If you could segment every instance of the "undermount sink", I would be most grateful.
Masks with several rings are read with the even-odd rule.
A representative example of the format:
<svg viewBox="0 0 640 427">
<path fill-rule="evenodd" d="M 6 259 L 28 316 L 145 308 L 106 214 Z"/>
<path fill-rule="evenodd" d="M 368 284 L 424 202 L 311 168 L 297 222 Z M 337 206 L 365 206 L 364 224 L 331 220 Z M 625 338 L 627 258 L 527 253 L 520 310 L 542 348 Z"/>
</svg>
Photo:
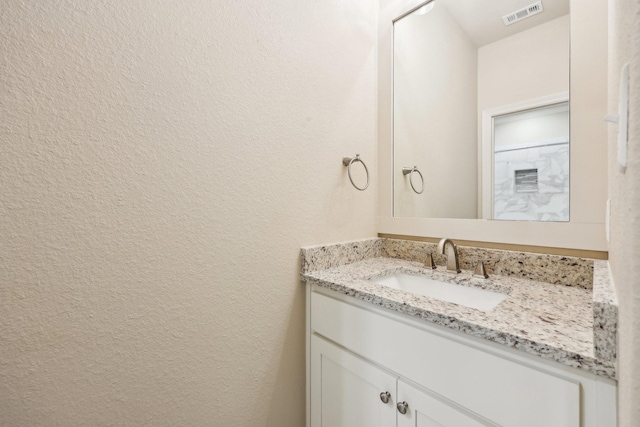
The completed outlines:
<svg viewBox="0 0 640 427">
<path fill-rule="evenodd" d="M 495 307 L 509 295 L 488 290 L 444 282 L 421 276 L 417 276 L 401 273 L 395 273 L 384 277 L 371 279 L 370 281 L 381 285 L 440 300 L 457 304 L 482 311 L 489 311 Z"/>
</svg>

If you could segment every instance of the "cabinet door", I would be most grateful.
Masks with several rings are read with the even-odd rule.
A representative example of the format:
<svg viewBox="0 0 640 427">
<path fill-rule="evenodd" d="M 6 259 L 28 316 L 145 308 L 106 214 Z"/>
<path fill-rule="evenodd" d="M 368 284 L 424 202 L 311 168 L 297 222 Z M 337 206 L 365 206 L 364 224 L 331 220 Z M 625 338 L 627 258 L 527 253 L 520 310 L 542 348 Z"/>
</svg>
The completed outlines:
<svg viewBox="0 0 640 427">
<path fill-rule="evenodd" d="M 489 422 L 451 402 L 446 401 L 442 398 L 425 390 L 414 387 L 399 379 L 398 384 L 398 402 L 407 403 L 407 409 L 405 414 L 398 413 L 397 427 L 468 427 L 495 426 L 495 424 Z"/>
<path fill-rule="evenodd" d="M 311 427 L 392 427 L 396 426 L 395 398 L 397 377 L 330 343 L 314 335 L 311 341 Z M 386 397 L 388 392 L 388 402 L 384 403 L 382 397 Z"/>
</svg>

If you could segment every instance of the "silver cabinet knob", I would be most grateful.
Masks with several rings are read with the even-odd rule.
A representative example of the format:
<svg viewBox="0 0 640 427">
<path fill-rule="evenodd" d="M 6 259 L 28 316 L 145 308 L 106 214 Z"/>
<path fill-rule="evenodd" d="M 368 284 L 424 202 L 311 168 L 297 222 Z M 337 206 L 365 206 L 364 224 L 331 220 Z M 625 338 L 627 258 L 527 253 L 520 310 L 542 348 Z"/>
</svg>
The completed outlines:
<svg viewBox="0 0 640 427">
<path fill-rule="evenodd" d="M 390 398 L 390 393 L 387 391 L 380 393 L 380 398 L 382 402 L 386 404 L 389 402 Z"/>
<path fill-rule="evenodd" d="M 402 414 L 406 414 L 409 407 L 409 406 L 406 402 L 402 401 L 404 402 L 399 402 L 397 405 L 397 410 Z"/>
</svg>

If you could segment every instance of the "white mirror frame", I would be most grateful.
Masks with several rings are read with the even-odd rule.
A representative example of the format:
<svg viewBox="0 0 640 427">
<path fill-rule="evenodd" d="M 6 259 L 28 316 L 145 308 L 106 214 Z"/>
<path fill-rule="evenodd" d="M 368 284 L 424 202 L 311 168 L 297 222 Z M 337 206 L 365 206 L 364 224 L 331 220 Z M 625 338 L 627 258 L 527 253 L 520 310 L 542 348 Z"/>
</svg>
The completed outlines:
<svg viewBox="0 0 640 427">
<path fill-rule="evenodd" d="M 607 111 L 607 4 L 594 0 L 570 0 L 571 14 L 570 139 L 570 222 L 537 222 L 470 219 L 426 218 L 393 218 L 393 21 L 424 4 L 425 0 L 380 0 L 378 52 L 378 130 L 379 182 L 378 233 L 422 237 L 443 237 L 471 241 L 599 251 L 607 251 L 605 232 L 605 220 L 607 189 L 607 129 L 603 118 Z M 424 182 L 426 194 L 432 183 Z"/>
</svg>

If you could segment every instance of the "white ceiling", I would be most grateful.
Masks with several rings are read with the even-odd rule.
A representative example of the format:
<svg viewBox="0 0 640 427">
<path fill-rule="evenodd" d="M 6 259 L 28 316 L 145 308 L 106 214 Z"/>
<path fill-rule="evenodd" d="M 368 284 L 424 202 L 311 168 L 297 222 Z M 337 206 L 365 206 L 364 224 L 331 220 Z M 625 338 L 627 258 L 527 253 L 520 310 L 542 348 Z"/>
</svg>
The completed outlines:
<svg viewBox="0 0 640 427">
<path fill-rule="evenodd" d="M 445 6 L 478 47 L 486 45 L 557 18 L 569 13 L 569 0 L 542 0 L 543 12 L 517 22 L 508 26 L 503 25 L 502 17 L 532 4 L 538 0 L 434 0 Z"/>
</svg>

